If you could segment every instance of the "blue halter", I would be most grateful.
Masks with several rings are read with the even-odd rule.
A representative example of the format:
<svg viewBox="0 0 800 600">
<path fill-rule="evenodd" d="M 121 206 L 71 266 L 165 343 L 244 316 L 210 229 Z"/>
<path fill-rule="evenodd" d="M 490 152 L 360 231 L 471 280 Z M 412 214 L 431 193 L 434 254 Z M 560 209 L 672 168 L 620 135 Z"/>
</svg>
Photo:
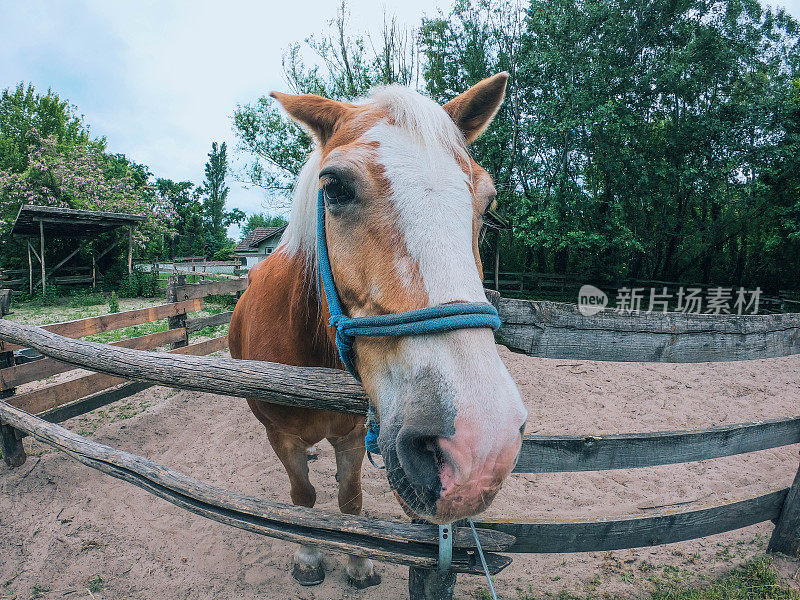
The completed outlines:
<svg viewBox="0 0 800 600">
<path fill-rule="evenodd" d="M 353 347 L 355 337 L 362 336 L 376 337 L 418 335 L 442 332 L 465 328 L 489 327 L 496 330 L 502 325 L 496 309 L 490 303 L 454 303 L 434 306 L 400 313 L 352 318 L 344 315 L 333 277 L 325 236 L 325 206 L 323 189 L 318 192 L 317 220 L 317 249 L 320 275 L 331 316 L 330 325 L 336 328 L 336 343 L 340 358 L 351 375 L 361 381 L 356 368 Z"/>
</svg>

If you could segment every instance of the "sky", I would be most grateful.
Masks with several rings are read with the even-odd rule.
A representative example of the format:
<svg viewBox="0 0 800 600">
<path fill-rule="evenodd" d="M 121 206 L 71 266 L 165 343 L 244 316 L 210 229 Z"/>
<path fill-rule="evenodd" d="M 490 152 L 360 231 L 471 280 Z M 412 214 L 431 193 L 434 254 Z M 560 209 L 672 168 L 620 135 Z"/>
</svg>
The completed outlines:
<svg viewBox="0 0 800 600">
<path fill-rule="evenodd" d="M 326 30 L 340 3 L 334 0 L 244 2 L 172 1 L 36 1 L 0 0 L 0 39 L 4 40 L 0 60 L 0 89 L 16 86 L 20 81 L 31 82 L 39 92 L 51 88 L 78 108 L 94 136 L 106 136 L 109 150 L 148 166 L 156 176 L 202 183 L 204 167 L 212 141 L 227 141 L 229 158 L 234 158 L 236 142 L 232 129 L 232 115 L 236 105 L 253 101 L 272 90 L 286 90 L 281 64 L 282 52 L 292 43 Z M 374 0 L 348 0 L 353 31 L 380 31 L 385 13 L 396 16 L 399 23 L 415 27 L 423 14 L 434 16 L 438 8 L 448 8 L 449 0 L 408 0 L 385 4 Z M 248 213 L 271 212 L 263 191 L 248 189 L 231 179 L 228 208 L 238 207 Z M 239 229 L 234 226 L 229 232 L 236 239 Z"/>
<path fill-rule="evenodd" d="M 92 1 L 60 0 L 38 1 L 0 0 L 0 39 L 4 40 L 0 61 L 0 90 L 26 81 L 42 92 L 50 88 L 79 108 L 93 135 L 107 137 L 109 150 L 148 166 L 156 176 L 201 183 L 211 141 L 227 141 L 230 157 L 235 159 L 236 140 L 232 130 L 232 115 L 236 105 L 253 101 L 271 90 L 286 90 L 281 64 L 283 49 L 311 34 L 324 32 L 336 12 L 339 0 L 247 1 Z M 388 2 L 369 0 L 347 0 L 354 32 L 380 32 L 385 13 L 396 16 L 400 25 L 416 26 L 423 15 L 431 16 L 450 7 L 451 0 L 407 0 Z M 260 189 L 248 189 L 231 179 L 228 208 L 238 207 L 247 213 L 276 211 Z M 793 16 L 800 19 L 800 0 L 779 1 Z M 239 229 L 234 226 L 228 233 L 236 239 Z"/>
</svg>

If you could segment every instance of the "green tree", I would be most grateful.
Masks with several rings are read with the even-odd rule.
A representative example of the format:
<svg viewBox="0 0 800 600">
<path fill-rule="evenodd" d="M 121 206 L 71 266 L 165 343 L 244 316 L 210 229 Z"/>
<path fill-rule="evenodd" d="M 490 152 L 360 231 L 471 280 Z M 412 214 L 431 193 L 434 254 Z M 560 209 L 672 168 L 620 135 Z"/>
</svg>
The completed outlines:
<svg viewBox="0 0 800 600">
<path fill-rule="evenodd" d="M 522 15 L 502 3 L 460 0 L 449 16 L 423 22 L 420 45 L 425 57 L 425 76 L 430 94 L 442 101 L 481 77 L 501 69 L 510 71 L 509 95 L 492 128 L 473 148 L 476 157 L 497 178 L 500 204 L 514 224 L 513 246 L 523 245 L 527 252 L 503 252 L 523 265 L 531 262 L 539 269 L 613 278 L 628 277 L 758 285 L 767 271 L 779 266 L 778 253 L 798 258 L 797 247 L 780 235 L 775 222 L 791 227 L 792 208 L 769 193 L 766 177 L 778 163 L 782 165 L 781 190 L 791 190 L 789 158 L 798 147 L 792 135 L 791 83 L 797 68 L 797 25 L 784 11 L 772 12 L 752 0 L 655 1 L 633 0 L 532 0 Z M 763 248 L 778 262 L 768 261 Z"/>
<path fill-rule="evenodd" d="M 176 256 L 206 256 L 205 236 L 203 220 L 200 214 L 196 212 L 188 215 L 180 234 L 178 240 Z"/>
<path fill-rule="evenodd" d="M 87 146 L 91 140 L 88 128 L 77 114 L 77 109 L 50 89 L 46 94 L 38 94 L 32 85 L 21 82 L 14 89 L 6 88 L 0 96 L 0 170 L 17 173 L 23 172 L 28 167 L 30 151 L 39 146 L 39 140 L 54 137 L 60 149 L 64 150 L 70 148 Z M 101 150 L 105 150 L 105 140 L 101 138 L 92 141 Z"/>
<path fill-rule="evenodd" d="M 170 237 L 169 246 L 169 257 L 195 255 L 203 255 L 204 249 L 200 249 L 199 254 L 184 254 L 181 249 L 185 245 L 184 236 L 187 232 L 189 219 L 196 214 L 200 223 L 199 237 L 202 241 L 204 237 L 202 226 L 202 205 L 198 191 L 193 183 L 189 181 L 176 182 L 166 178 L 158 178 L 155 183 L 158 196 L 161 202 L 171 207 L 175 215 L 175 233 Z"/>
<path fill-rule="evenodd" d="M 284 70 L 291 91 L 315 93 L 338 99 L 362 95 L 375 84 L 398 82 L 420 87 L 441 103 L 488 75 L 504 70 L 511 73 L 507 97 L 490 129 L 470 149 L 495 178 L 500 208 L 511 220 L 513 233 L 503 237 L 504 270 L 523 269 L 571 273 L 590 278 L 675 280 L 778 289 L 800 286 L 800 113 L 799 26 L 785 11 L 765 8 L 753 0 L 531 0 L 522 8 L 497 0 L 457 0 L 449 13 L 423 20 L 417 37 L 385 26 L 383 40 L 349 34 L 344 6 L 326 33 L 290 47 L 284 57 Z M 284 117 L 273 101 L 263 97 L 236 110 L 234 120 L 239 146 L 249 163 L 242 177 L 269 190 L 288 191 L 309 149 L 311 141 Z M 412 50 L 422 64 L 406 58 Z"/>
<path fill-rule="evenodd" d="M 248 217 L 241 229 L 240 236 L 243 239 L 256 228 L 271 227 L 281 227 L 287 224 L 287 220 L 281 216 L 266 215 L 262 213 L 254 213 Z"/>
<path fill-rule="evenodd" d="M 230 190 L 226 183 L 226 178 L 228 174 L 227 147 L 225 141 L 220 145 L 213 141 L 205 168 L 205 179 L 201 189 L 203 197 L 202 207 L 205 225 L 204 237 L 206 255 L 211 256 L 228 244 L 226 228 L 230 223 L 243 220 L 245 214 L 238 210 L 232 213 L 226 213 L 225 204 Z"/>
<path fill-rule="evenodd" d="M 398 83 L 405 85 L 418 85 L 419 69 L 415 32 L 398 27 L 395 19 L 386 17 L 380 35 L 353 35 L 350 30 L 347 5 L 343 1 L 327 31 L 318 37 L 313 35 L 287 49 L 283 57 L 283 70 L 289 89 L 294 93 L 312 93 L 335 99 L 351 99 L 367 94 L 372 87 L 383 84 Z M 274 100 L 265 95 L 251 103 L 237 106 L 233 118 L 234 127 L 238 142 L 237 149 L 244 158 L 245 166 L 238 176 L 246 183 L 283 196 L 287 195 L 311 148 L 311 140 L 299 127 L 287 118 Z M 309 54 L 315 58 L 315 64 L 307 64 L 303 57 Z"/>
</svg>

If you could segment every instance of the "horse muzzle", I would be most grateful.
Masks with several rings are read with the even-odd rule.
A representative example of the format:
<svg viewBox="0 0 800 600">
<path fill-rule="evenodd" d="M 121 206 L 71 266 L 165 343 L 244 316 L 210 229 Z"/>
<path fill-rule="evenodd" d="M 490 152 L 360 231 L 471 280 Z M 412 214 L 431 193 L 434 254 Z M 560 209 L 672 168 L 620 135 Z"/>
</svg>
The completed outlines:
<svg viewBox="0 0 800 600">
<path fill-rule="evenodd" d="M 448 523 L 478 514 L 487 508 L 499 490 L 504 479 L 514 467 L 521 445 L 522 431 L 527 414 L 521 406 L 510 413 L 503 413 L 489 422 L 479 414 L 474 414 L 448 399 L 426 394 L 430 389 L 408 398 L 403 409 L 391 417 L 382 419 L 378 442 L 385 462 L 388 480 L 407 512 L 435 523 Z"/>
</svg>

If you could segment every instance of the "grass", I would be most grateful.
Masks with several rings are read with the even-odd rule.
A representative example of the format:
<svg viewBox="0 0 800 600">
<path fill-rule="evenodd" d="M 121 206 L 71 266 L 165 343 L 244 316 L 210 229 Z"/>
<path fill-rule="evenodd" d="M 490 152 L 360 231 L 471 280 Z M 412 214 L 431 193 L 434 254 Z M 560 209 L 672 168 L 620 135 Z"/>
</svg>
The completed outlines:
<svg viewBox="0 0 800 600">
<path fill-rule="evenodd" d="M 34 585 L 31 591 L 31 598 L 35 599 L 36 598 L 40 598 L 47 594 L 51 589 L 47 586 Z"/>
<path fill-rule="evenodd" d="M 104 587 L 104 582 L 100 575 L 96 575 L 88 579 L 87 585 L 87 589 L 91 592 L 98 592 Z"/>
<path fill-rule="evenodd" d="M 800 600 L 800 593 L 780 584 L 771 557 L 763 555 L 749 561 L 741 567 L 716 580 L 700 586 L 682 586 L 678 583 L 679 579 L 667 582 L 663 580 L 654 583 L 654 590 L 641 596 L 641 600 Z M 591 584 L 592 594 L 576 595 L 563 590 L 559 595 L 534 596 L 520 590 L 516 600 L 622 600 L 621 596 L 613 596 L 601 591 L 602 585 L 596 585 L 596 580 Z M 478 589 L 474 595 L 475 600 L 492 600 L 487 589 Z"/>
<path fill-rule="evenodd" d="M 796 600 L 800 599 L 800 593 L 780 585 L 770 557 L 762 556 L 750 561 L 740 568 L 702 588 L 690 588 L 681 590 L 669 589 L 658 589 L 652 595 L 652 600 Z"/>
<path fill-rule="evenodd" d="M 104 343 L 109 343 L 140 336 L 165 331 L 168 329 L 168 323 L 166 319 L 150 322 L 125 328 L 106 331 L 84 338 L 89 341 Z"/>
</svg>

